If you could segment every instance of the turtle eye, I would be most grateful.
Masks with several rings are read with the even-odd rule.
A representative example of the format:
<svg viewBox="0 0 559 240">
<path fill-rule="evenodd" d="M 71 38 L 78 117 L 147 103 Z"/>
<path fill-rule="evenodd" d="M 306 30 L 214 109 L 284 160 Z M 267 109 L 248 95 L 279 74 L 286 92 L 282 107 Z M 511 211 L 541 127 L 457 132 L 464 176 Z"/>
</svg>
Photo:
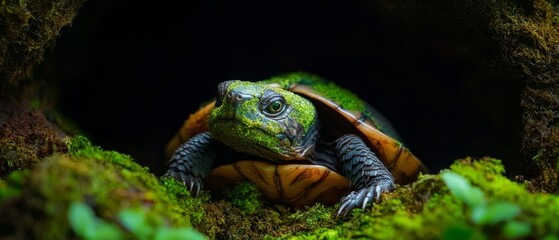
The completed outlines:
<svg viewBox="0 0 559 240">
<path fill-rule="evenodd" d="M 268 114 L 273 115 L 280 113 L 283 109 L 284 108 L 284 104 L 283 102 L 279 100 L 276 100 L 267 105 L 265 109 Z"/>
<path fill-rule="evenodd" d="M 284 112 L 287 107 L 285 100 L 282 95 L 270 90 L 267 90 L 263 95 L 261 99 L 261 109 L 264 114 L 270 117 L 276 117 L 280 115 Z"/>
</svg>

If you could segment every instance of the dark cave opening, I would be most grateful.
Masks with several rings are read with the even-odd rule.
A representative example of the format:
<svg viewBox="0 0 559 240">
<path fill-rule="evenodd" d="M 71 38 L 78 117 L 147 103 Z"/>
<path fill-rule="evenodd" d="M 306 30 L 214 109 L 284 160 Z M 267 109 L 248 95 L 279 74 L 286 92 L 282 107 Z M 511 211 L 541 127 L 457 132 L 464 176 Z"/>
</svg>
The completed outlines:
<svg viewBox="0 0 559 240">
<path fill-rule="evenodd" d="M 218 83 L 228 79 L 260 80 L 279 73 L 302 70 L 316 73 L 354 92 L 382 112 L 396 128 L 406 145 L 434 172 L 447 167 L 457 158 L 490 156 L 502 159 L 511 174 L 520 173 L 520 84 L 510 72 L 495 67 L 494 60 L 497 54 L 487 42 L 483 33 L 454 22 L 434 22 L 428 16 L 393 14 L 379 4 L 368 1 L 334 2 L 228 4 L 216 1 L 190 1 L 185 8 L 168 4 L 136 4 L 123 1 L 88 1 L 83 7 L 71 26 L 64 29 L 38 70 L 39 76 L 56 81 L 60 94 L 58 101 L 59 110 L 79 125 L 97 146 L 129 154 L 158 175 L 164 170 L 163 148 L 189 114 L 197 109 L 200 104 L 212 97 Z"/>
</svg>

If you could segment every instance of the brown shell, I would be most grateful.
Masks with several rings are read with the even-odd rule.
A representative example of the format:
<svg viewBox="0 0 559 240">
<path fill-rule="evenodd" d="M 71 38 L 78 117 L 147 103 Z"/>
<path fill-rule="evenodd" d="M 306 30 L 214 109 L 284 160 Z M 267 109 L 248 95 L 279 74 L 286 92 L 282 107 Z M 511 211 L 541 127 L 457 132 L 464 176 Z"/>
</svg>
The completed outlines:
<svg viewBox="0 0 559 240">
<path fill-rule="evenodd" d="M 427 168 L 424 165 L 411 151 L 398 141 L 379 130 L 375 126 L 372 121 L 361 112 L 344 109 L 339 104 L 324 97 L 308 86 L 300 84 L 294 84 L 290 86 L 289 90 L 307 97 L 313 101 L 319 112 L 323 112 L 335 113 L 323 118 L 319 117 L 323 123 L 329 119 L 329 124 L 335 124 L 335 126 L 329 125 L 322 126 L 327 129 L 340 129 L 343 131 L 353 132 L 361 136 L 372 150 L 375 152 L 395 178 L 397 183 L 402 184 L 407 184 L 416 180 L 420 172 L 427 172 Z M 324 105 L 331 111 L 325 110 L 319 110 Z M 353 126 L 347 126 L 349 122 Z M 343 134 L 339 132 L 336 136 Z M 339 117 L 343 117 L 340 121 Z"/>
<path fill-rule="evenodd" d="M 206 181 L 206 185 L 212 190 L 218 191 L 222 188 L 244 180 L 248 180 L 254 183 L 261 191 L 266 199 L 289 204 L 293 206 L 302 206 L 309 205 L 315 202 L 321 202 L 325 204 L 333 204 L 339 201 L 340 197 L 349 194 L 350 184 L 348 180 L 339 174 L 323 166 L 298 164 L 290 164 L 280 165 L 269 162 L 243 160 L 231 164 L 220 166 L 212 170 Z"/>
<path fill-rule="evenodd" d="M 344 177 L 322 166 L 293 164 L 280 165 L 247 160 L 228 165 L 218 167 L 212 170 L 207 181 L 209 187 L 218 188 L 233 182 L 244 180 L 249 180 L 254 182 L 268 198 L 290 203 L 294 205 L 304 205 L 318 200 L 325 203 L 335 202 L 349 190 L 349 183 Z M 321 124 L 326 133 L 320 136 L 328 138 L 329 134 L 333 139 L 345 133 L 354 133 L 360 135 L 383 162 L 395 178 L 397 183 L 403 185 L 415 181 L 420 172 L 427 172 L 426 168 L 420 160 L 398 141 L 379 130 L 370 119 L 360 112 L 345 109 L 335 102 L 322 96 L 311 87 L 300 84 L 291 84 L 289 90 L 304 96 L 313 102 L 317 110 Z M 208 117 L 215 102 L 211 102 L 189 116 L 181 128 L 167 144 L 165 152 L 166 159 L 170 159 L 175 149 L 181 144 L 196 134 L 207 130 Z M 313 176 L 292 182 L 300 176 L 304 176 L 308 174 Z"/>
</svg>

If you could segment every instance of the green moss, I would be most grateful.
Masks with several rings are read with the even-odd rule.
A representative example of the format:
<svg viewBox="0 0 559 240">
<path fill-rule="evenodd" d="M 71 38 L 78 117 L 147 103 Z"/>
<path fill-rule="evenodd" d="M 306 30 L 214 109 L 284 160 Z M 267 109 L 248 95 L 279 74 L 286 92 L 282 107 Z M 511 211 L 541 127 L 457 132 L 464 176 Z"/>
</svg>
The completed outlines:
<svg viewBox="0 0 559 240">
<path fill-rule="evenodd" d="M 559 156 L 559 126 L 559 121 L 549 121 L 559 115 L 559 108 L 556 97 L 559 87 L 559 48 L 555 47 L 559 44 L 559 24 L 556 20 L 559 16 L 556 3 L 554 7 L 553 1 L 537 0 L 528 2 L 518 1 L 498 1 L 498 11 L 494 11 L 494 15 L 489 24 L 490 28 L 493 33 L 496 45 L 501 46 L 503 61 L 516 76 L 514 80 L 521 81 L 523 88 L 521 94 L 522 120 L 522 151 L 525 162 L 525 174 L 537 177 L 545 174 L 543 181 L 557 181 L 556 173 L 552 174 L 548 166 L 553 167 Z M 551 183 L 552 189 L 548 184 L 545 190 L 557 192 L 557 184 Z M 532 159 L 533 155 L 540 155 L 539 159 Z M 547 151 L 542 156 L 541 151 Z"/>
<path fill-rule="evenodd" d="M 532 162 L 535 167 L 540 170 L 540 174 L 535 177 L 530 182 L 533 188 L 539 191 L 545 191 L 553 193 L 559 192 L 559 148 L 553 148 L 551 149 L 543 149 L 539 150 L 537 154 L 532 158 Z"/>
<path fill-rule="evenodd" d="M 289 219 L 295 222 L 301 223 L 302 224 L 306 224 L 305 228 L 312 229 L 324 228 L 330 226 L 335 226 L 335 218 L 333 218 L 333 207 L 328 207 L 322 204 L 318 203 L 308 207 L 301 209 L 297 210 L 297 211 L 289 216 Z"/>
<path fill-rule="evenodd" d="M 75 136 L 68 143 L 68 151 L 69 155 L 74 157 L 81 158 L 90 158 L 100 160 L 107 161 L 117 166 L 142 173 L 148 173 L 149 169 L 141 166 L 133 161 L 133 159 L 128 155 L 108 150 L 102 150 L 99 146 L 95 146 L 90 143 L 88 139 L 82 136 Z"/>
<path fill-rule="evenodd" d="M 255 213 L 258 209 L 262 207 L 262 203 L 260 190 L 256 186 L 255 184 L 248 182 L 241 182 L 235 186 L 227 196 L 226 199 L 232 203 L 236 207 L 240 209 L 244 212 L 248 214 Z"/>
<path fill-rule="evenodd" d="M 31 75 L 32 67 L 42 60 L 45 49 L 54 42 L 54 40 L 59 34 L 60 29 L 71 22 L 81 5 L 82 1 L 65 1 L 61 0 L 49 1 L 13 1 L 1 0 L 0 6 L 0 84 L 7 86 L 14 86 Z"/>
<path fill-rule="evenodd" d="M 476 159 L 467 158 L 458 160 L 447 170 L 443 170 L 442 174 L 450 172 L 458 174 L 466 180 L 471 187 L 480 190 L 487 205 L 486 212 L 490 217 L 473 218 L 475 211 L 474 206 L 453 194 L 441 179 L 441 175 L 426 174 L 410 185 L 400 186 L 394 191 L 383 195 L 383 200 L 363 210 L 357 209 L 344 219 L 336 219 L 332 217 L 337 206 L 326 206 L 319 204 L 298 209 L 273 204 L 260 200 L 258 190 L 251 184 L 240 184 L 224 199 L 214 199 L 210 201 L 208 193 L 204 192 L 197 198 L 193 198 L 183 185 L 170 178 L 159 179 L 137 164 L 129 156 L 112 151 L 106 151 L 92 144 L 85 137 L 76 137 L 68 142 L 68 155 L 54 154 L 28 173 L 16 172 L 5 181 L 0 182 L 0 195 L 5 199 L 20 198 L 25 209 L 33 209 L 35 216 L 24 227 L 45 237 L 68 238 L 72 233 L 66 214 L 72 203 L 84 203 L 94 211 L 95 219 L 119 226 L 125 222 L 132 225 L 123 229 L 125 234 L 145 234 L 133 226 L 145 224 L 145 229 L 184 227 L 193 226 L 211 239 L 340 239 L 358 238 L 369 239 L 438 239 L 456 236 L 472 236 L 500 238 L 525 234 L 528 238 L 539 238 L 559 234 L 559 196 L 532 192 L 526 189 L 527 183 L 513 182 L 505 176 L 505 169 L 499 160 L 490 158 Z M 512 215 L 503 214 L 502 207 L 518 210 Z M 7 208 L 12 201 L 2 201 L 1 207 Z M 122 211 L 124 215 L 137 217 L 120 217 Z"/>
<path fill-rule="evenodd" d="M 181 212 L 181 209 L 184 209 L 192 225 L 198 224 L 205 219 L 205 213 L 204 204 L 208 202 L 210 198 L 209 193 L 202 191 L 196 198 L 192 197 L 190 193 L 183 184 L 179 182 L 172 178 L 164 177 L 159 179 L 166 192 L 171 196 L 175 198 L 178 204 L 179 209 L 173 211 Z"/>
</svg>

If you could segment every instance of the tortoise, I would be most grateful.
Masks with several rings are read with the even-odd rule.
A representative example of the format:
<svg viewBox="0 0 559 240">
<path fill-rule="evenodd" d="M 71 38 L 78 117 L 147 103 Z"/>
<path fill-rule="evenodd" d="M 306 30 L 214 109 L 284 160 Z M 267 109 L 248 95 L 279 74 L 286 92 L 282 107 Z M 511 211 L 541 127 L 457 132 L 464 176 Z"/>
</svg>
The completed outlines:
<svg viewBox="0 0 559 240">
<path fill-rule="evenodd" d="M 206 186 L 213 192 L 241 181 L 251 181 L 260 189 L 265 199 L 294 206 L 303 206 L 318 202 L 326 204 L 340 203 L 335 216 L 344 216 L 356 207 L 365 208 L 369 202 L 378 201 L 382 193 L 393 190 L 398 184 L 403 185 L 413 182 L 421 172 L 428 172 L 424 164 L 401 143 L 392 127 L 381 114 L 350 91 L 311 73 L 295 72 L 275 76 L 257 82 L 236 80 L 225 81 L 218 84 L 215 99 L 201 106 L 199 110 L 191 114 L 180 129 L 166 145 L 165 152 L 169 167 L 164 176 L 172 177 L 181 182 L 195 195 Z"/>
</svg>

